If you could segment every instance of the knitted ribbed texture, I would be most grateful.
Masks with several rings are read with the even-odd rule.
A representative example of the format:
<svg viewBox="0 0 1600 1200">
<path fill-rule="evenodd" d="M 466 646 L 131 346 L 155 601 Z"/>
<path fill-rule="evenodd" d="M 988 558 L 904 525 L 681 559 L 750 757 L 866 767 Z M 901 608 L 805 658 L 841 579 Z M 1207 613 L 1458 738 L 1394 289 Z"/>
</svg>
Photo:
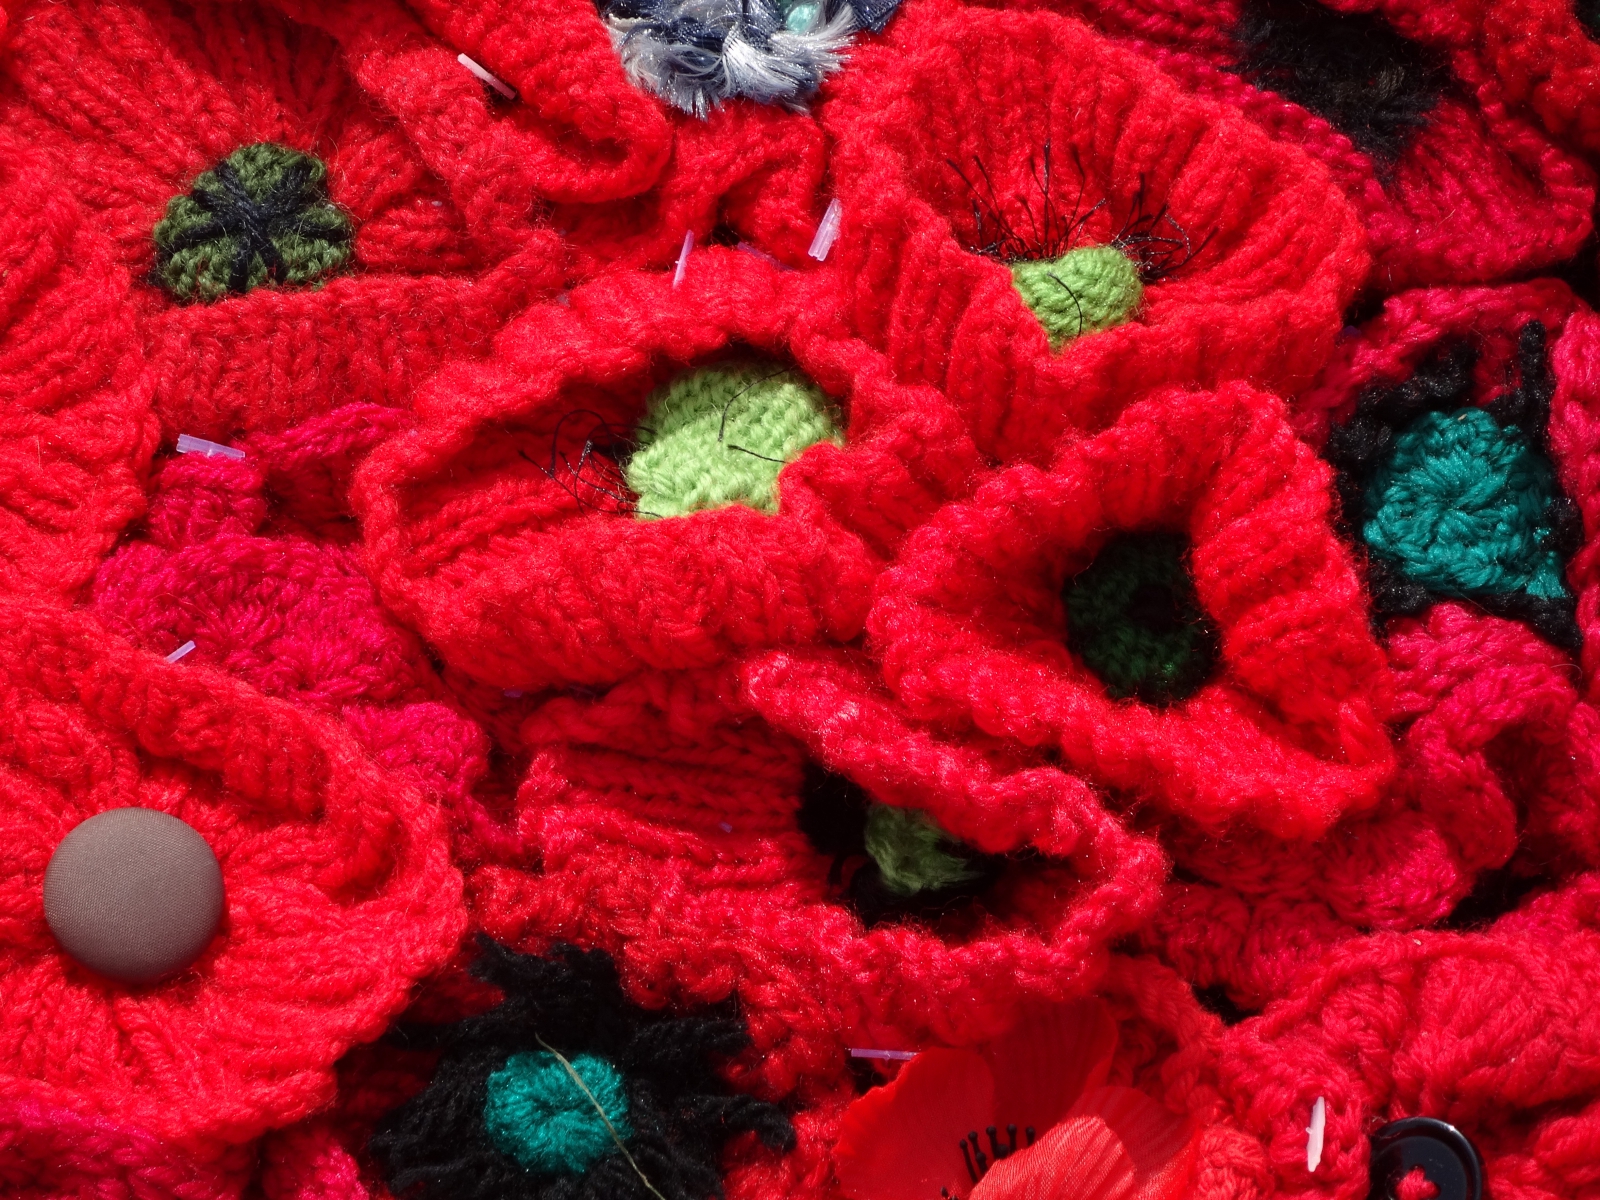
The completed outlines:
<svg viewBox="0 0 1600 1200">
<path fill-rule="evenodd" d="M 3 722 L 12 762 L 4 786 L 6 924 L 0 961 L 0 1074 L 70 1091 L 98 1113 L 192 1148 L 243 1141 L 307 1115 L 333 1098 L 332 1066 L 353 1043 L 376 1037 L 406 1001 L 413 982 L 449 959 L 465 927 L 459 881 L 436 810 L 401 780 L 380 770 L 335 726 L 196 663 L 169 663 L 120 641 L 87 616 L 9 602 L 0 629 L 0 668 L 8 697 Z M 177 814 L 206 839 L 221 863 L 228 908 L 222 933 L 184 976 L 136 991 L 94 976 L 65 956 L 46 927 L 39 892 L 49 854 L 70 829 L 97 812 L 132 804 Z"/>
<path fill-rule="evenodd" d="M 1204 387 L 1242 376 L 1287 394 L 1309 383 L 1329 351 L 1343 311 L 1367 274 L 1360 222 L 1323 169 L 1304 155 L 1182 94 L 1162 72 L 1075 22 L 1044 12 L 997 11 L 926 0 L 905 8 L 877 43 L 857 48 L 820 116 L 836 140 L 831 174 L 848 216 L 848 231 L 826 260 L 824 275 L 850 329 L 886 353 L 901 376 L 944 389 L 988 454 L 1043 462 L 1062 430 L 1103 428 L 1129 400 L 1166 381 Z M 1141 267 L 1143 297 L 1132 319 L 1053 348 L 1050 334 L 1013 283 L 1016 260 L 1048 260 L 1082 246 L 1115 246 Z M 1127 280 L 1112 288 L 1126 313 Z"/>
<path fill-rule="evenodd" d="M 755 363 L 704 368 L 675 379 L 650 398 L 636 435 L 638 445 L 623 467 L 624 478 L 635 495 L 637 516 L 668 518 L 740 502 L 767 514 L 778 511 L 777 483 L 780 470 L 803 451 L 823 440 L 839 441 L 827 396 L 795 372 L 770 364 Z"/>
<path fill-rule="evenodd" d="M 346 264 L 350 253 L 351 226 L 347 216 L 326 200 L 326 166 L 313 156 L 268 143 L 243 147 L 197 178 L 188 194 L 173 197 L 153 233 L 157 248 L 156 278 L 180 301 L 215 301 L 230 293 L 241 293 L 266 284 L 282 285 L 310 283 Z"/>
</svg>

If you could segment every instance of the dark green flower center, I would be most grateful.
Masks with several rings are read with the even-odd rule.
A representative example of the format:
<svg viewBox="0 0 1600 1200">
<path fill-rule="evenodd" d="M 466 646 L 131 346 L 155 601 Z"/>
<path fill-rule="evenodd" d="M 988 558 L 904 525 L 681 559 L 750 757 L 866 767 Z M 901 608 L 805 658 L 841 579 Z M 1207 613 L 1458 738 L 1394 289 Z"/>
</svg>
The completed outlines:
<svg viewBox="0 0 1600 1200">
<path fill-rule="evenodd" d="M 488 1077 L 484 1121 L 492 1145 L 535 1174 L 582 1176 L 601 1158 L 617 1149 L 617 1139 L 631 1137 L 625 1081 L 617 1069 L 603 1058 L 581 1053 L 565 1063 L 552 1052 L 514 1053 L 502 1068 Z"/>
<path fill-rule="evenodd" d="M 1067 583 L 1064 593 L 1068 616 L 1070 644 L 1116 699 L 1131 698 L 1158 705 L 1177 702 L 1195 693 L 1213 671 L 1218 639 L 1197 600 L 1186 563 L 1188 541 L 1178 534 L 1151 533 L 1124 535 L 1107 544 L 1092 564 Z"/>
<path fill-rule="evenodd" d="M 348 216 L 327 198 L 325 164 L 310 155 L 268 142 L 242 147 L 196 179 L 189 193 L 172 198 L 153 235 L 158 248 L 154 279 L 180 301 L 215 301 L 231 293 L 238 295 L 263 285 L 308 284 L 342 267 L 350 256 L 352 231 Z"/>
</svg>

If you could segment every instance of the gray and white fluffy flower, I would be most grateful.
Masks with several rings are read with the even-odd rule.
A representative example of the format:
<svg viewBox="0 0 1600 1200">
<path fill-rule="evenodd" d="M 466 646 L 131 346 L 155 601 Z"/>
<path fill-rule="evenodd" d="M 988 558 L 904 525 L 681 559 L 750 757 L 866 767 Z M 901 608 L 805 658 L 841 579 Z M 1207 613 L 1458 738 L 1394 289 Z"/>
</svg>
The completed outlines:
<svg viewBox="0 0 1600 1200">
<path fill-rule="evenodd" d="M 736 97 L 799 108 L 829 74 L 840 67 L 852 35 L 863 25 L 880 29 L 883 22 L 860 18 L 848 0 L 602 0 L 601 11 L 623 64 L 634 82 L 688 113 L 703 117 L 725 100 Z M 884 8 L 882 20 L 893 10 L 880 1 L 873 8 Z"/>
</svg>

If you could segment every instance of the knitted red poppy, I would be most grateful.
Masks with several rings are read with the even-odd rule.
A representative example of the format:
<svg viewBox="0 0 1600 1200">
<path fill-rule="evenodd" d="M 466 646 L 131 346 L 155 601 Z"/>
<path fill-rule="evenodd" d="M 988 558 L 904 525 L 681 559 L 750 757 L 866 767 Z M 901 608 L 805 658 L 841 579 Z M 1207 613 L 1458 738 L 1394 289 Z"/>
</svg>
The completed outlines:
<svg viewBox="0 0 1600 1200">
<path fill-rule="evenodd" d="M 832 184 L 843 205 L 842 233 L 825 266 L 851 329 L 886 351 L 902 374 L 941 387 L 969 420 L 981 447 L 995 455 L 1043 461 L 1064 428 L 1099 428 L 1144 390 L 1167 381 L 1206 386 L 1240 376 L 1289 392 L 1309 382 L 1326 355 L 1343 310 L 1366 275 L 1359 222 L 1317 165 L 1209 105 L 1186 97 L 1157 71 L 1075 22 L 1047 14 L 973 10 L 932 2 L 908 5 L 879 45 L 861 47 L 821 116 L 836 141 Z M 1138 275 L 1078 276 L 1057 255 L 1110 245 Z M 1034 306 L 1053 309 L 1056 345 L 1013 277 L 1016 271 L 1045 273 L 1029 282 Z M 1114 304 L 1105 293 L 1113 279 L 1123 279 Z"/>
<path fill-rule="evenodd" d="M 595 701 L 553 699 L 523 726 L 534 759 L 518 799 L 526 869 L 490 866 L 473 876 L 473 905 L 489 935 L 510 945 L 539 949 L 559 940 L 600 947 L 615 956 L 628 989 L 666 1001 L 703 1004 L 736 995 L 755 1048 L 737 1067 L 748 1089 L 769 1097 L 787 1095 L 806 1078 L 838 1080 L 846 1046 L 903 1050 L 929 1040 L 959 1045 L 992 1036 L 1013 1021 L 1021 1003 L 1081 994 L 1104 966 L 1104 947 L 1135 926 L 1156 898 L 1164 864 L 1152 844 L 1124 831 L 1083 786 L 1054 769 L 1024 767 L 983 745 L 945 742 L 907 724 L 884 695 L 868 690 L 847 661 L 801 663 L 776 655 L 751 667 L 746 699 L 731 671 L 636 676 Z M 839 871 L 856 868 L 833 851 L 841 836 L 826 802 L 853 788 L 872 804 L 897 808 L 916 795 L 944 835 L 996 860 L 980 884 L 932 917 L 884 915 L 865 928 L 862 892 Z M 758 711 L 794 721 L 804 701 L 823 706 L 840 699 L 833 725 L 807 745 L 767 724 Z"/>
<path fill-rule="evenodd" d="M 1234 106 L 1278 140 L 1302 147 L 1325 163 L 1365 223 L 1374 261 L 1372 286 L 1384 291 L 1421 285 L 1484 282 L 1551 265 L 1572 256 L 1590 231 L 1596 181 L 1590 167 L 1554 143 L 1535 117 L 1519 107 L 1522 96 L 1480 66 L 1478 45 L 1481 3 L 1439 4 L 1424 0 L 1209 0 L 1177 6 L 1155 0 L 1066 0 L 1061 4 L 1156 63 L 1188 92 Z M 1504 14 L 1521 36 L 1527 32 L 1514 7 Z"/>
<path fill-rule="evenodd" d="M 1227 1117 L 1264 1146 L 1271 1179 L 1253 1194 L 1221 1180 L 1192 1192 L 1202 1200 L 1263 1193 L 1308 1198 L 1368 1195 L 1369 1134 L 1384 1122 L 1422 1114 L 1456 1125 L 1481 1152 L 1492 1195 L 1513 1200 L 1552 1200 L 1591 1193 L 1600 1134 L 1600 1106 L 1592 1100 L 1600 1083 L 1600 1023 L 1588 998 L 1600 982 L 1596 879 L 1590 876 L 1562 892 L 1543 897 L 1481 934 L 1377 935 L 1338 949 L 1292 995 L 1220 1039 L 1215 1078 Z M 1324 1101 L 1326 1128 L 1315 1170 L 1308 1169 L 1308 1125 L 1317 1099 Z M 1173 1093 L 1200 1104 L 1211 1087 L 1202 1076 Z"/>
<path fill-rule="evenodd" d="M 1343 811 L 1370 807 L 1393 769 L 1393 756 L 1384 724 L 1390 704 L 1388 675 L 1367 623 L 1367 605 L 1350 556 L 1329 525 L 1329 471 L 1291 432 L 1276 401 L 1241 384 L 1211 393 L 1163 392 L 1133 406 L 1106 432 L 1065 446 L 1048 472 L 1024 465 L 1005 471 L 917 531 L 880 586 L 869 626 L 891 687 L 917 717 L 969 727 L 1055 753 L 1063 766 L 1213 830 L 1238 817 L 1290 839 L 1321 834 Z M 1183 695 L 1119 700 L 1112 681 L 1132 670 L 1137 644 L 1115 628 L 1118 609 L 1138 610 L 1157 579 L 1134 576 L 1105 633 L 1072 616 L 1066 587 L 1132 536 L 1150 531 L 1188 542 L 1183 557 L 1198 608 L 1191 615 L 1153 613 L 1175 634 L 1214 625 L 1215 667 L 1201 657 Z"/>
<path fill-rule="evenodd" d="M 504 149 L 463 136 L 464 113 L 485 108 L 480 84 L 463 70 L 448 79 L 419 70 L 383 76 L 403 97 L 371 88 L 369 74 L 394 64 L 351 56 L 329 36 L 250 4 L 206 6 L 194 13 L 165 4 L 34 5 L 16 15 L 7 51 L 7 81 L 0 93 L 0 119 L 26 136 L 40 170 L 90 210 L 89 227 L 115 243 L 114 261 L 135 276 L 156 408 L 166 432 L 224 438 L 239 430 L 284 427 L 342 401 L 402 404 L 411 385 L 449 355 L 480 351 L 508 314 L 558 285 L 564 267 L 559 240 L 531 211 L 527 171 Z M 362 19 L 375 39 L 412 20 L 398 10 L 375 5 Z"/>
<path fill-rule="evenodd" d="M 6 1131 L 0 1142 L 0 1183 L 14 1200 L 74 1200 L 85 1195 L 120 1200 L 230 1200 L 237 1196 L 248 1174 L 244 1153 L 235 1151 L 222 1162 L 199 1162 L 142 1130 L 109 1120 L 69 1093 L 31 1080 L 0 1078 L 0 1127 Z"/>
<path fill-rule="evenodd" d="M 565 304 L 534 308 L 504 333 L 488 363 L 444 372 L 417 399 L 419 426 L 378 448 L 357 475 L 352 497 L 363 522 L 370 567 L 385 602 L 461 670 L 496 686 L 531 690 L 565 682 L 609 683 L 643 666 L 674 668 L 709 665 L 743 648 L 858 635 L 876 568 L 907 530 L 962 485 L 976 466 L 975 452 L 943 398 L 927 389 L 898 386 L 881 358 L 850 341 L 834 342 L 799 303 L 808 294 L 798 278 L 746 253 L 715 249 L 694 256 L 680 286 L 669 276 L 622 274 L 576 289 Z M 776 512 L 732 502 L 684 516 L 656 517 L 628 484 L 627 470 L 640 436 L 650 437 L 652 390 L 731 363 L 759 363 L 749 386 L 728 390 L 700 445 L 662 467 L 681 497 L 714 492 L 747 462 L 782 463 L 732 439 L 741 422 L 786 429 L 784 414 L 764 409 L 759 385 L 791 369 L 825 395 L 837 433 L 795 457 L 776 479 Z"/>
<path fill-rule="evenodd" d="M 49 173 L 14 135 L 0 128 L 0 183 L 7 200 L 0 214 L 0 593 L 70 596 L 87 580 L 121 528 L 143 506 L 138 481 L 154 447 L 155 431 L 145 390 L 131 385 L 142 363 L 125 281 L 117 279 L 109 247 L 89 230 L 79 206 L 56 188 Z"/>
<path fill-rule="evenodd" d="M 435 809 L 375 767 L 336 727 L 202 666 L 164 662 L 109 635 L 89 618 L 11 603 L 6 608 L 0 657 L 6 681 L 6 912 L 0 977 L 0 1073 L 70 1093 L 96 1112 L 184 1146 L 240 1142 L 311 1113 L 332 1098 L 332 1064 L 354 1043 L 376 1037 L 406 1001 L 412 982 L 450 958 L 464 929 L 458 881 Z M 88 816 L 129 805 L 172 813 L 198 831 L 219 859 L 228 908 L 219 934 L 189 970 L 166 983 L 138 988 L 110 982 L 68 958 L 45 923 L 41 897 L 44 869 L 60 840 Z"/>
<path fill-rule="evenodd" d="M 393 409 L 351 405 L 280 435 L 251 435 L 241 459 L 193 454 L 166 460 L 157 475 L 145 524 L 149 538 L 127 543 L 102 565 L 93 584 L 94 605 L 104 623 L 142 648 L 164 655 L 192 642 L 190 662 L 219 667 L 264 692 L 336 715 L 381 765 L 405 777 L 452 813 L 464 853 L 497 834 L 492 820 L 471 793 L 486 771 L 487 739 L 473 723 L 455 712 L 418 639 L 384 613 L 352 547 L 307 535 L 314 531 L 347 541 L 355 535 L 343 494 L 355 460 L 404 418 Z"/>
</svg>

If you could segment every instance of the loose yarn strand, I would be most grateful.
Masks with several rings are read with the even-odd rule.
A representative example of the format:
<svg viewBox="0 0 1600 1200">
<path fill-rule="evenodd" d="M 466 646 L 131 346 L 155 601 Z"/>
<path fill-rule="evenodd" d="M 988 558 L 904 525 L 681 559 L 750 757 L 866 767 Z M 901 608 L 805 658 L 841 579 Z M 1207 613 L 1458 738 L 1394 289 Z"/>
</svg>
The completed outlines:
<svg viewBox="0 0 1600 1200">
<path fill-rule="evenodd" d="M 627 1148 L 623 1140 L 596 1097 L 565 1056 L 536 1034 L 535 1039 L 541 1047 L 556 1059 L 594 1107 L 620 1151 L 646 1188 L 659 1200 L 668 1200 L 647 1178 Z"/>
</svg>

